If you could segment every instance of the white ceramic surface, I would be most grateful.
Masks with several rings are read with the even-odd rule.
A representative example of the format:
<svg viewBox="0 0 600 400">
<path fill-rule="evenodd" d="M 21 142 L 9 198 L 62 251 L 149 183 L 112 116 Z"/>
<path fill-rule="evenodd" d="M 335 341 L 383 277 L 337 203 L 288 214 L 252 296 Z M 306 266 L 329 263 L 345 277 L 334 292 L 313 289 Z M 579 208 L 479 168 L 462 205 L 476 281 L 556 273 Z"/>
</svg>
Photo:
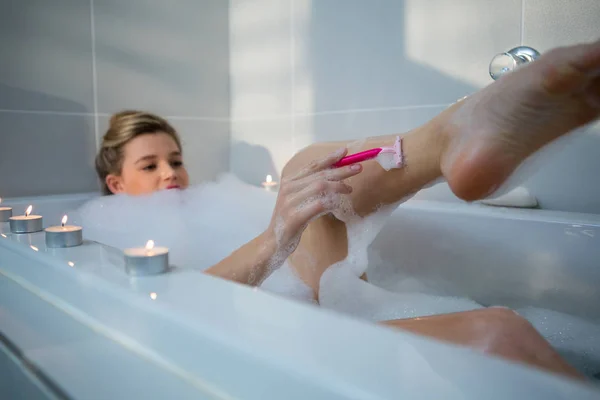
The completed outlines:
<svg viewBox="0 0 600 400">
<path fill-rule="evenodd" d="M 480 355 L 475 352 L 377 326 L 212 277 L 190 270 L 175 270 L 165 275 L 131 280 L 124 271 L 119 251 L 92 242 L 70 249 L 46 249 L 42 232 L 17 239 L 0 226 L 0 303 L 5 311 L 0 316 L 2 331 L 28 359 L 73 398 L 85 398 L 94 392 L 98 398 L 191 398 L 298 399 L 487 398 L 598 398 L 599 392 L 555 376 Z M 574 281 L 580 279 L 589 285 L 600 282 L 597 270 L 590 269 L 594 250 L 587 235 L 547 235 L 573 227 L 598 229 L 600 218 L 573 214 L 522 213 L 479 207 L 460 208 L 438 203 L 412 202 L 397 210 L 388 229 L 397 229 L 396 222 L 423 219 L 423 227 L 395 241 L 426 241 L 452 227 L 454 233 L 436 249 L 423 251 L 437 261 L 449 249 L 461 250 L 464 258 L 446 259 L 446 267 L 478 253 L 473 245 L 481 243 L 481 228 L 498 225 L 490 239 L 521 243 L 503 251 L 506 256 L 528 250 L 531 243 L 553 249 L 569 264 L 582 266 L 565 272 Z M 82 197 L 47 204 L 37 198 L 38 210 L 57 216 L 82 201 Z M 564 283 L 563 289 L 579 305 L 597 301 L 598 294 L 585 292 L 577 297 L 573 290 L 581 288 Z M 495 296 L 505 293 L 525 296 L 517 290 L 502 291 L 499 284 Z M 509 236 L 510 227 L 524 232 L 522 237 Z M 533 228 L 534 242 L 521 242 Z M 378 239 L 375 244 L 383 249 L 392 242 Z M 451 283 L 456 285 L 466 276 L 462 275 Z M 512 270 L 502 272 L 505 276 L 516 273 Z M 577 253 L 570 246 L 580 246 Z"/>
</svg>

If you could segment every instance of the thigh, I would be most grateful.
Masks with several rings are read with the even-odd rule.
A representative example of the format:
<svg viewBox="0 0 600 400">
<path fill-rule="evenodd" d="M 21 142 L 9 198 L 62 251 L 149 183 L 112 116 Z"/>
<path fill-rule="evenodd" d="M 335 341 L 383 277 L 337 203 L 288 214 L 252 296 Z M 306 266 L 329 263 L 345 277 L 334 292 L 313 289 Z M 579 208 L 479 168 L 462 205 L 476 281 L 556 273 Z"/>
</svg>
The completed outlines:
<svg viewBox="0 0 600 400">
<path fill-rule="evenodd" d="M 352 186 L 353 192 L 349 195 L 353 208 L 358 215 L 365 216 L 377 209 L 383 204 L 395 203 L 418 190 L 424 185 L 440 176 L 439 164 L 440 150 L 443 144 L 435 124 L 430 123 L 403 135 L 403 153 L 407 164 L 403 168 L 386 171 L 375 161 L 367 161 L 363 163 L 363 172 L 346 180 Z M 313 289 L 316 299 L 318 299 L 319 283 L 323 272 L 331 265 L 345 259 L 348 254 L 346 225 L 329 214 L 311 222 L 304 232 L 296 250 L 289 258 L 290 264 L 298 276 Z M 282 179 L 296 174 L 311 162 L 322 158 L 341 147 L 348 147 L 351 153 L 373 148 L 392 145 L 398 135 L 389 135 L 366 139 L 362 141 L 353 143 L 348 141 L 313 144 L 297 154 L 287 163 L 282 174 Z"/>
</svg>

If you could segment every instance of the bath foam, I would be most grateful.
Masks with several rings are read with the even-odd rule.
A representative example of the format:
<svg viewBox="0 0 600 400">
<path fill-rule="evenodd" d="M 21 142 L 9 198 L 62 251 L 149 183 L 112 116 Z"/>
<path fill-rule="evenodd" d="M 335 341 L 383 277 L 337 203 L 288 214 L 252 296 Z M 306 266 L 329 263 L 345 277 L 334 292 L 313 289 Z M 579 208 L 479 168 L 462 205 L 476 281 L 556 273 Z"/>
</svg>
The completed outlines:
<svg viewBox="0 0 600 400">
<path fill-rule="evenodd" d="M 376 322 L 381 321 L 428 316 L 437 314 L 472 310 L 482 308 L 479 304 L 468 299 L 449 297 L 434 296 L 420 293 L 399 293 L 391 292 L 364 281 L 353 274 L 343 261 L 331 266 L 326 270 L 321 279 L 319 301 L 321 306 L 356 317 Z"/>
<path fill-rule="evenodd" d="M 326 308 L 372 321 L 379 321 L 431 315 L 442 313 L 465 311 L 482 308 L 478 303 L 467 299 L 429 295 L 421 293 L 399 293 L 391 292 L 373 285 L 360 279 L 361 275 L 366 272 L 369 265 L 369 259 L 368 248 L 379 233 L 391 214 L 404 199 L 398 203 L 381 207 L 375 212 L 363 218 L 353 213 L 336 216 L 346 223 L 348 240 L 348 254 L 347 258 L 329 267 L 321 277 L 319 292 L 319 304 Z"/>
<path fill-rule="evenodd" d="M 270 222 L 277 195 L 260 188 L 245 184 L 232 175 L 224 174 L 216 181 L 193 186 L 184 191 L 160 191 L 148 196 L 133 197 L 121 195 L 99 197 L 88 202 L 70 215 L 74 223 L 83 226 L 85 239 L 99 242 L 116 248 L 115 255 L 125 248 L 142 246 L 151 238 L 157 245 L 169 247 L 170 253 L 170 262 L 173 267 L 190 268 L 202 271 L 214 265 L 265 230 Z M 284 264 L 286 257 L 285 250 L 273 256 L 268 267 L 275 272 L 262 283 L 261 288 L 304 301 L 312 301 L 312 290 L 293 274 L 290 268 Z M 276 270 L 283 264 L 281 274 Z"/>
<path fill-rule="evenodd" d="M 312 289 L 299 278 L 291 267 L 288 262 L 284 262 L 282 266 L 274 271 L 261 285 L 261 289 L 286 297 L 309 303 L 316 303 Z"/>
<path fill-rule="evenodd" d="M 551 310 L 534 307 L 525 307 L 516 310 L 518 314 L 527 319 L 550 344 L 573 366 L 586 375 L 593 376 L 600 372 L 600 323 L 595 323 L 582 318 Z"/>
<path fill-rule="evenodd" d="M 191 187 L 183 191 L 160 191 L 148 196 L 129 197 L 125 195 L 105 196 L 94 199 L 85 204 L 72 215 L 74 222 L 84 227 L 84 239 L 97 241 L 120 249 L 143 246 L 150 238 L 158 245 L 169 247 L 171 263 L 177 267 L 189 267 L 203 270 L 215 264 L 265 230 L 269 223 L 277 195 L 243 183 L 233 176 L 228 174 L 220 177 L 217 182 L 206 183 Z"/>
</svg>

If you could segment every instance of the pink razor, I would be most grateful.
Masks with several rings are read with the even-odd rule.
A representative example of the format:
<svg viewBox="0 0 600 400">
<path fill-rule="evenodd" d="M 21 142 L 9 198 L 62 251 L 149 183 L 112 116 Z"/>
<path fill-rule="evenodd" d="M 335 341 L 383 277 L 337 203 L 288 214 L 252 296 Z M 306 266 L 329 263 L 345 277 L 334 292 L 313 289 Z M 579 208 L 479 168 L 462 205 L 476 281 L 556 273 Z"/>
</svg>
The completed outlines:
<svg viewBox="0 0 600 400">
<path fill-rule="evenodd" d="M 347 156 L 343 158 L 332 166 L 336 167 L 340 167 L 349 165 L 369 160 L 376 158 L 379 154 L 384 153 L 394 153 L 394 161 L 397 167 L 401 167 L 403 163 L 402 144 L 402 139 L 398 136 L 393 146 L 389 147 L 374 148 Z"/>
</svg>

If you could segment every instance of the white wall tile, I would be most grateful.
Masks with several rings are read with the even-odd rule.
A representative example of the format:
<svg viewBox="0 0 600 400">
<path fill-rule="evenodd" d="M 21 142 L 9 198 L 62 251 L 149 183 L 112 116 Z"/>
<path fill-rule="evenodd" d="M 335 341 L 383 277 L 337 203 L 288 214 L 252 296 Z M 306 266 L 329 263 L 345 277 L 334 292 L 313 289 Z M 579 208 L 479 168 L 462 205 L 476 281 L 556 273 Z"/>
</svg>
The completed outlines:
<svg viewBox="0 0 600 400">
<path fill-rule="evenodd" d="M 228 76 L 229 59 L 228 38 L 228 2 L 220 0 L 187 1 L 182 4 L 173 4 L 148 0 L 133 0 L 124 2 L 117 0 L 94 0 L 98 99 L 98 112 L 110 114 L 125 108 L 147 109 L 163 115 L 229 118 L 229 99 Z"/>
<path fill-rule="evenodd" d="M 10 112 L 0 112 L 0 125 L 7 134 L 3 134 L 0 149 L 0 171 L 2 171 L 2 180 L 0 197 L 15 197 L 97 191 L 99 189 L 94 168 L 95 144 L 93 117 L 83 116 L 14 113 Z"/>
<path fill-rule="evenodd" d="M 524 44 L 535 48 L 541 52 L 547 51 L 555 47 L 570 45 L 577 43 L 591 41 L 600 39 L 600 0 L 571 0 L 567 2 L 559 0 L 524 0 Z"/>
<path fill-rule="evenodd" d="M 231 118 L 258 118 L 268 116 L 289 115 L 291 111 L 291 84 L 292 80 L 291 69 L 291 0 L 230 0 L 229 20 L 230 30 L 230 39 L 229 44 L 230 58 Z"/>
<path fill-rule="evenodd" d="M 212 121 L 181 119 L 169 119 L 169 121 L 177 131 L 181 138 L 184 156 L 184 161 L 190 177 L 190 183 L 195 184 L 209 180 L 213 180 L 221 173 L 228 171 L 229 167 L 230 148 L 229 129 L 229 121 Z M 102 136 L 106 131 L 109 125 L 109 117 L 99 117 L 99 128 Z"/>
<path fill-rule="evenodd" d="M 364 1 L 358 0 L 328 0 L 324 1 L 296 0 L 294 4 L 295 60 L 295 112 L 306 113 L 339 110 L 405 106 L 449 103 L 491 82 L 488 73 L 489 62 L 496 53 L 502 52 L 520 44 L 521 1 L 517 0 L 499 2 L 472 0 L 435 0 L 427 1 L 407 0 L 403 1 L 391 0 Z"/>
<path fill-rule="evenodd" d="M 288 117 L 256 121 L 232 121 L 231 127 L 232 137 L 232 143 L 230 165 L 231 172 L 247 183 L 259 185 L 265 178 L 267 174 L 272 175 L 275 180 L 279 180 L 282 170 L 286 163 L 295 154 L 292 138 L 292 119 Z"/>
<path fill-rule="evenodd" d="M 352 140 L 356 140 L 374 136 L 386 135 L 398 133 L 404 133 L 423 124 L 441 112 L 446 107 L 427 107 L 361 112 L 355 112 L 309 115 L 305 116 L 299 115 L 295 117 L 295 140 L 297 147 L 301 148 L 316 142 L 322 142 Z"/>
<path fill-rule="evenodd" d="M 72 112 L 81 113 L 93 113 L 92 55 L 90 4 L 89 0 L 58 0 L 49 2 L 44 0 L 4 0 L 0 6 L 0 53 L 3 59 L 0 63 L 0 109 Z"/>
</svg>

